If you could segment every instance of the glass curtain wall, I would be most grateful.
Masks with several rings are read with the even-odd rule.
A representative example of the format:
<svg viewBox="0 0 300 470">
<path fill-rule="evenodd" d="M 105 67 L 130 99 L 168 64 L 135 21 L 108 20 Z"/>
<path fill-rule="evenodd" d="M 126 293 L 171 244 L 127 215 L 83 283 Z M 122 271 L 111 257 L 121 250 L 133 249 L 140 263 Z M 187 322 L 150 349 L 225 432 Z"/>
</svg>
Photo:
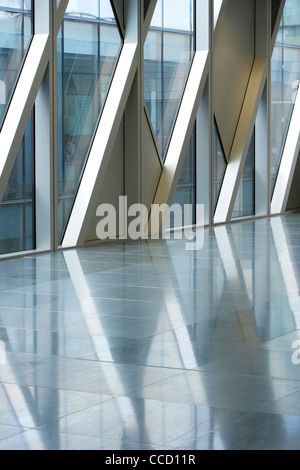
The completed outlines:
<svg viewBox="0 0 300 470">
<path fill-rule="evenodd" d="M 28 250 L 35 249 L 35 196 L 34 173 L 34 113 L 32 113 L 12 172 L 4 196 L 0 205 L 0 254 L 16 253 Z"/>
<path fill-rule="evenodd" d="M 271 190 L 273 194 L 283 152 L 293 110 L 300 77 L 300 5 L 299 0 L 286 0 L 283 16 L 280 26 L 271 62 L 271 157 Z"/>
<path fill-rule="evenodd" d="M 70 0 L 58 39 L 58 203 L 59 237 L 60 243 L 66 227 L 92 142 L 96 127 L 103 108 L 122 45 L 122 39 L 109 0 Z"/>
<path fill-rule="evenodd" d="M 0 254 L 7 254 L 25 251 L 35 248 L 35 199 L 34 176 L 34 113 L 32 113 L 6 189 L 0 205 Z M 33 35 L 33 2 L 29 0 L 12 0 L 6 1 L 0 0 L 0 123 L 2 124 L 15 88 L 19 74 Z"/>
<path fill-rule="evenodd" d="M 195 13 L 194 0 L 158 0 L 154 15 L 146 41 L 144 52 L 144 74 L 145 101 L 163 160 L 165 159 L 168 145 L 185 87 L 195 50 L 195 22 L 194 17 Z"/>
<path fill-rule="evenodd" d="M 15 87 L 24 58 L 28 50 L 32 37 L 33 32 L 32 9 L 32 0 L 0 0 L 0 124 L 1 126 Z"/>
</svg>

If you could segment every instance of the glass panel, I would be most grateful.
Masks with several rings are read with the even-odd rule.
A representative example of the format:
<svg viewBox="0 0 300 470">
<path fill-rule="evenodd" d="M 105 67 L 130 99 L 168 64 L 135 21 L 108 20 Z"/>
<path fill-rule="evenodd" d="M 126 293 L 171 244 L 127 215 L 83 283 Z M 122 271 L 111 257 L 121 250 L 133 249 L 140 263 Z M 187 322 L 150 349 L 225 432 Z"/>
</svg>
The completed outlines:
<svg viewBox="0 0 300 470">
<path fill-rule="evenodd" d="M 122 42 L 109 0 L 78 1 L 71 0 L 58 39 L 58 151 L 59 237 L 61 241 L 69 217 L 94 134 L 107 94 L 121 48 Z"/>
<path fill-rule="evenodd" d="M 255 214 L 255 204 L 254 200 L 255 190 L 255 133 L 254 131 L 251 141 L 247 156 L 242 178 L 236 201 L 235 206 L 233 213 L 232 218 L 237 218 L 251 216 Z"/>
<path fill-rule="evenodd" d="M 300 77 L 300 5 L 298 0 L 287 0 L 286 3 L 271 62 L 271 168 L 271 189 L 273 193 L 284 147 L 289 127 Z"/>
<path fill-rule="evenodd" d="M 0 208 L 0 254 L 6 254 L 29 250 L 35 248 L 34 195 L 34 145 L 33 116 L 31 116 L 8 184 Z"/>
<path fill-rule="evenodd" d="M 227 165 L 226 162 L 225 155 L 219 134 L 216 122 L 215 121 L 214 130 L 214 208 L 216 209 L 217 204 L 223 181 Z"/>
<path fill-rule="evenodd" d="M 191 214 L 191 220 L 186 223 L 186 225 L 192 225 L 196 223 L 196 213 L 195 209 L 196 197 L 196 188 L 195 184 L 196 180 L 195 176 L 196 174 L 196 166 L 195 151 L 196 143 L 195 141 L 196 137 L 196 133 L 194 128 L 191 138 L 188 150 L 182 170 L 175 195 L 174 199 L 173 204 L 177 204 L 181 205 L 182 209 L 182 214 L 184 214 L 184 205 L 188 205 L 193 206 Z M 174 214 L 171 213 L 170 228 L 180 227 L 184 226 L 184 222 L 183 218 L 180 220 L 174 220 Z"/>
<path fill-rule="evenodd" d="M 163 157 L 165 156 L 172 131 L 189 72 L 195 49 L 194 26 L 194 0 L 189 0 L 158 0 L 154 16 L 145 45 L 145 99 L 154 130 L 157 137 L 159 148 Z"/>
<path fill-rule="evenodd" d="M 1 126 L 16 84 L 21 67 L 32 37 L 33 26 L 32 15 L 32 2 L 23 0 L 15 1 L 8 1 L 0 0 L 0 124 Z"/>
</svg>

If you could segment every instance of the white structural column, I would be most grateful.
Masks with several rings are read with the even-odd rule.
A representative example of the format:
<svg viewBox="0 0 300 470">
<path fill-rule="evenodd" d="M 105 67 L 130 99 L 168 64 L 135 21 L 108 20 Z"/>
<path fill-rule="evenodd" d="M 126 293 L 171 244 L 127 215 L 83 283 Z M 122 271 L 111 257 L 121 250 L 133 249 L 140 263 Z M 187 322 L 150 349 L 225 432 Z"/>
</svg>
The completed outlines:
<svg viewBox="0 0 300 470">
<path fill-rule="evenodd" d="M 295 104 L 289 129 L 283 153 L 278 175 L 271 203 L 271 215 L 279 214 L 286 211 L 289 195 L 296 165 L 299 156 L 300 146 L 300 94 L 298 91 L 296 98 Z"/>
<path fill-rule="evenodd" d="M 237 194 L 242 176 L 245 163 L 255 123 L 267 76 L 267 62 L 266 58 L 256 58 L 253 67 L 241 113 L 229 160 L 225 174 L 215 214 L 214 221 L 217 224 L 229 222 L 231 219 Z"/>
<path fill-rule="evenodd" d="M 36 34 L 50 34 L 49 57 L 49 62 L 35 102 L 35 152 L 36 156 L 35 169 L 35 181 L 36 201 L 35 205 L 36 221 L 36 249 L 39 251 L 55 250 L 57 245 L 56 238 L 56 228 L 57 190 L 57 126 L 54 118 L 57 114 L 57 35 L 61 26 L 68 3 L 68 0 L 61 0 L 58 10 L 55 3 L 50 0 L 36 0 L 34 13 Z"/>
<path fill-rule="evenodd" d="M 125 40 L 102 114 L 89 155 L 68 224 L 62 244 L 63 248 L 79 246 L 84 244 L 90 221 L 93 215 L 93 211 L 96 210 L 95 202 L 99 188 L 104 180 L 108 163 L 124 112 L 128 98 L 138 65 L 138 39 L 137 35 L 138 9 L 138 0 L 130 0 L 132 9 L 128 17 L 129 19 L 126 30 Z"/>
<path fill-rule="evenodd" d="M 20 76 L 10 105 L 0 134 L 0 147 L 1 151 L 0 166 L 0 201 L 2 200 L 17 155 L 27 126 L 30 115 L 32 110 L 49 61 L 49 55 L 50 41 L 49 34 L 35 34 L 33 38 Z"/>
</svg>

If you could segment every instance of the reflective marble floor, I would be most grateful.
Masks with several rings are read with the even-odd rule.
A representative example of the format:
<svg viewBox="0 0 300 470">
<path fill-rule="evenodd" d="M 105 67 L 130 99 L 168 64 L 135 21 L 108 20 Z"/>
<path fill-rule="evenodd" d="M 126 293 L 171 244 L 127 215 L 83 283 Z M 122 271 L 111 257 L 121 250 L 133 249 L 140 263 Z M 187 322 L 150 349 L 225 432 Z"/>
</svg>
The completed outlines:
<svg viewBox="0 0 300 470">
<path fill-rule="evenodd" d="M 229 226 L 206 229 L 204 247 L 198 251 L 186 251 L 185 240 L 159 241 L 107 245 L 0 262 L 0 450 L 37 450 L 96 449 L 112 450 L 280 449 L 300 449 L 300 355 L 294 347 L 300 347 L 300 214 L 282 217 L 237 223 Z"/>
</svg>

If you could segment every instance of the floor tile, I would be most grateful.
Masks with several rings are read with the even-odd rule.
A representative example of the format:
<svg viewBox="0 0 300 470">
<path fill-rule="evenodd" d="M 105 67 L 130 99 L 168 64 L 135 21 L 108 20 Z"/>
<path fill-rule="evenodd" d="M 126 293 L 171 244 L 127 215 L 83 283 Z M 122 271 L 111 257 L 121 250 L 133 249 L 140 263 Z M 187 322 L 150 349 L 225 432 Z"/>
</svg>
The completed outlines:
<svg viewBox="0 0 300 470">
<path fill-rule="evenodd" d="M 289 215 L 204 229 L 204 247 L 198 251 L 186 251 L 185 240 L 115 243 L 0 261 L 0 449 L 86 450 L 259 449 L 299 449 L 300 435 L 300 351 L 300 268 L 300 214 Z"/>
</svg>

